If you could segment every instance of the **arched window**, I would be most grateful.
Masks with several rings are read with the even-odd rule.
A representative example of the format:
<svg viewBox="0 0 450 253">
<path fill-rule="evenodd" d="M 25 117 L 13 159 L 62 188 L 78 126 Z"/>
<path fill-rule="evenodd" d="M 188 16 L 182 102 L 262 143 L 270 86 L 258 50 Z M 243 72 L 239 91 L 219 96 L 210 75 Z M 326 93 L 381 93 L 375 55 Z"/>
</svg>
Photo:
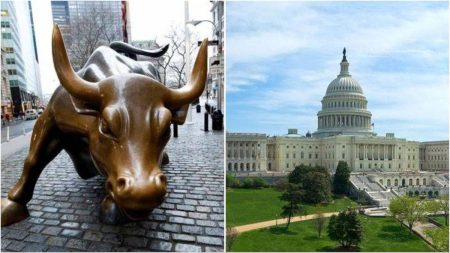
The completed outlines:
<svg viewBox="0 0 450 253">
<path fill-rule="evenodd" d="M 395 179 L 394 184 L 394 186 L 398 186 L 398 179 Z"/>
<path fill-rule="evenodd" d="M 232 164 L 230 163 L 228 163 L 228 170 L 231 170 L 232 168 Z"/>
<path fill-rule="evenodd" d="M 243 171 L 244 169 L 244 164 L 242 162 L 240 165 L 240 170 Z"/>
<path fill-rule="evenodd" d="M 423 184 L 421 185 L 426 185 L 426 178 L 423 178 Z"/>
<path fill-rule="evenodd" d="M 391 185 L 391 180 L 389 179 L 387 179 L 387 186 L 390 187 Z"/>
<path fill-rule="evenodd" d="M 416 182 L 417 187 L 419 184 L 420 186 L 420 181 L 417 177 Z"/>
<path fill-rule="evenodd" d="M 382 186 L 383 184 L 383 179 L 380 179 L 379 182 Z"/>
<path fill-rule="evenodd" d="M 254 162 L 252 165 L 252 170 L 255 171 L 256 169 L 256 164 Z"/>
<path fill-rule="evenodd" d="M 271 163 L 268 163 L 268 170 L 271 171 Z"/>
<path fill-rule="evenodd" d="M 250 164 L 248 163 L 247 162 L 246 166 L 247 172 L 250 168 Z"/>
<path fill-rule="evenodd" d="M 409 179 L 409 185 L 412 186 L 413 184 L 413 179 Z"/>
</svg>

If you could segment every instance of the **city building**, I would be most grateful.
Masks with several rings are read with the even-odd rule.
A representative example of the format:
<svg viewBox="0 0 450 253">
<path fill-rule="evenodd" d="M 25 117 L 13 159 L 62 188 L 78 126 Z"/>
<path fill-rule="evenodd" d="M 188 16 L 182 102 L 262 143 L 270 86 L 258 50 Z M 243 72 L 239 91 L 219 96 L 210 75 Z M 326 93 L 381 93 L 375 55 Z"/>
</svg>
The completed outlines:
<svg viewBox="0 0 450 253">
<path fill-rule="evenodd" d="M 129 14 L 122 15 L 122 10 L 127 11 L 126 4 L 123 5 L 121 1 L 52 1 L 51 4 L 53 21 L 59 25 L 64 39 L 67 45 L 71 41 L 74 35 L 72 30 L 74 30 L 72 26 L 81 23 L 87 17 L 95 18 L 95 14 L 100 16 L 96 18 L 108 18 L 107 22 L 111 25 L 109 33 L 117 35 L 119 40 L 123 40 L 123 23 L 129 16 Z M 99 13 L 107 15 L 108 16 L 101 15 Z"/>
<path fill-rule="evenodd" d="M 22 111 L 33 108 L 37 108 L 40 103 L 40 97 L 42 93 L 39 74 L 39 69 L 36 45 L 34 37 L 34 27 L 32 19 L 32 14 L 31 5 L 26 1 L 3 1 L 1 7 L 1 19 L 2 39 L 1 46 L 4 51 L 5 62 L 4 66 L 7 72 L 7 78 L 10 88 L 13 114 L 17 114 Z"/>
<path fill-rule="evenodd" d="M 340 73 L 328 86 L 326 93 L 322 100 L 322 108 L 318 113 L 318 128 L 316 132 L 303 135 L 299 134 L 297 129 L 289 129 L 287 135 L 275 136 L 267 136 L 263 134 L 237 133 L 227 133 L 227 170 L 241 177 L 252 176 L 262 176 L 267 177 L 284 176 L 299 165 L 320 166 L 327 168 L 333 174 L 339 161 L 346 161 L 352 171 L 351 181 L 354 186 L 355 192 L 362 192 L 375 203 L 382 205 L 386 205 L 391 197 L 397 194 L 416 193 L 434 196 L 445 193 L 448 189 L 448 141 L 428 142 L 419 142 L 396 137 L 394 133 L 388 133 L 384 136 L 378 136 L 373 130 L 371 119 L 372 114 L 367 107 L 367 100 L 363 93 L 362 86 L 349 74 L 349 63 L 346 58 L 344 48 L 344 55 L 340 65 Z M 419 191 L 413 187 L 421 187 Z"/>
<path fill-rule="evenodd" d="M 213 47 L 213 56 L 211 56 L 209 61 L 210 65 L 209 67 L 208 88 L 211 95 L 217 98 L 217 109 L 222 111 L 223 106 L 224 90 L 224 52 L 225 40 L 224 13 L 224 2 L 215 0 L 211 1 L 212 5 L 211 11 L 212 15 L 212 19 L 214 28 L 213 33 L 213 39 L 218 41 L 217 47 Z"/>
<path fill-rule="evenodd" d="M 12 116 L 12 101 L 10 87 L 8 80 L 8 72 L 6 68 L 6 63 L 5 59 L 6 51 L 2 46 L 1 51 L 1 114 L 4 118 L 7 114 L 11 116 Z"/>
</svg>

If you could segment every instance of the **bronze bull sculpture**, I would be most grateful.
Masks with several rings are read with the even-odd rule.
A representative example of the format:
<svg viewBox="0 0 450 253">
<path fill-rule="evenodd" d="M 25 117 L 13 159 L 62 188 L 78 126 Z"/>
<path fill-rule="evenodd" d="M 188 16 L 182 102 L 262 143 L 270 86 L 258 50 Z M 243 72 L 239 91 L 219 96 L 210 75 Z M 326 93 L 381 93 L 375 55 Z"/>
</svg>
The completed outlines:
<svg viewBox="0 0 450 253">
<path fill-rule="evenodd" d="M 31 144 L 20 179 L 1 202 L 1 225 L 5 226 L 23 220 L 29 216 L 26 204 L 31 200 L 35 185 L 43 168 L 64 149 L 69 155 L 80 177 L 87 179 L 99 174 L 105 177 L 107 195 L 101 203 L 100 218 L 104 223 L 115 224 L 130 220 L 146 219 L 151 211 L 162 203 L 166 195 L 167 181 L 166 176 L 160 171 L 160 166 L 170 162 L 164 148 L 171 136 L 170 123 L 184 124 L 189 104 L 200 96 L 205 86 L 207 70 L 207 38 L 201 44 L 188 85 L 178 89 L 170 89 L 161 84 L 155 77 L 158 73 L 121 54 L 108 47 L 100 47 L 92 55 L 84 67 L 77 74 L 70 64 L 59 27 L 55 25 L 53 29 L 52 42 L 53 61 L 61 86 L 56 89 L 47 107 L 35 124 L 31 138 Z M 166 48 L 152 55 L 159 56 L 165 52 Z"/>
</svg>

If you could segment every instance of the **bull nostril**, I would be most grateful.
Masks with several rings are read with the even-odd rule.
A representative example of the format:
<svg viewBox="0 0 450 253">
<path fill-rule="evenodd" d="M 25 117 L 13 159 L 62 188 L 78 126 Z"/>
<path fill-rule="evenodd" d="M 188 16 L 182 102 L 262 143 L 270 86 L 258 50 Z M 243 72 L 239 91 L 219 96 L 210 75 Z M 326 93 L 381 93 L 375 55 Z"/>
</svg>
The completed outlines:
<svg viewBox="0 0 450 253">
<path fill-rule="evenodd" d="M 156 176 L 158 177 L 160 183 L 164 185 L 168 184 L 167 183 L 167 178 L 164 174 L 160 174 Z"/>
<path fill-rule="evenodd" d="M 126 189 L 128 185 L 127 180 L 126 178 L 120 177 L 122 178 L 118 178 L 117 181 L 117 189 L 118 191 L 122 191 Z"/>
<path fill-rule="evenodd" d="M 109 181 L 107 181 L 106 184 L 106 189 L 108 192 L 112 192 L 113 186 L 112 188 L 112 183 Z"/>
</svg>

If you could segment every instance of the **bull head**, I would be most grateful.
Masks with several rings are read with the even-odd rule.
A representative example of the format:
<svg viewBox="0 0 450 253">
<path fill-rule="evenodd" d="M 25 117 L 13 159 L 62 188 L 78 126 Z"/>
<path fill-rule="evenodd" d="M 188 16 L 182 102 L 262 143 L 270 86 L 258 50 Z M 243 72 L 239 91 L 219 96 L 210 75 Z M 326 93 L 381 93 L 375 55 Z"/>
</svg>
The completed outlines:
<svg viewBox="0 0 450 253">
<path fill-rule="evenodd" d="M 167 180 L 160 168 L 164 148 L 170 137 L 170 123 L 183 124 L 185 120 L 189 104 L 201 95 L 205 86 L 207 70 L 207 38 L 202 42 L 193 69 L 191 77 L 187 85 L 179 89 L 170 89 L 152 78 L 137 74 L 122 74 L 109 77 L 96 83 L 87 81 L 79 77 L 73 69 L 70 64 L 59 28 L 56 24 L 53 30 L 53 58 L 55 69 L 61 84 L 71 96 L 93 106 L 97 113 L 92 118 L 91 126 L 85 126 L 89 141 L 89 147 L 93 161 L 98 169 L 106 178 L 106 188 L 116 204 L 131 218 L 138 218 L 139 214 L 146 213 L 161 204 L 166 193 Z"/>
</svg>

